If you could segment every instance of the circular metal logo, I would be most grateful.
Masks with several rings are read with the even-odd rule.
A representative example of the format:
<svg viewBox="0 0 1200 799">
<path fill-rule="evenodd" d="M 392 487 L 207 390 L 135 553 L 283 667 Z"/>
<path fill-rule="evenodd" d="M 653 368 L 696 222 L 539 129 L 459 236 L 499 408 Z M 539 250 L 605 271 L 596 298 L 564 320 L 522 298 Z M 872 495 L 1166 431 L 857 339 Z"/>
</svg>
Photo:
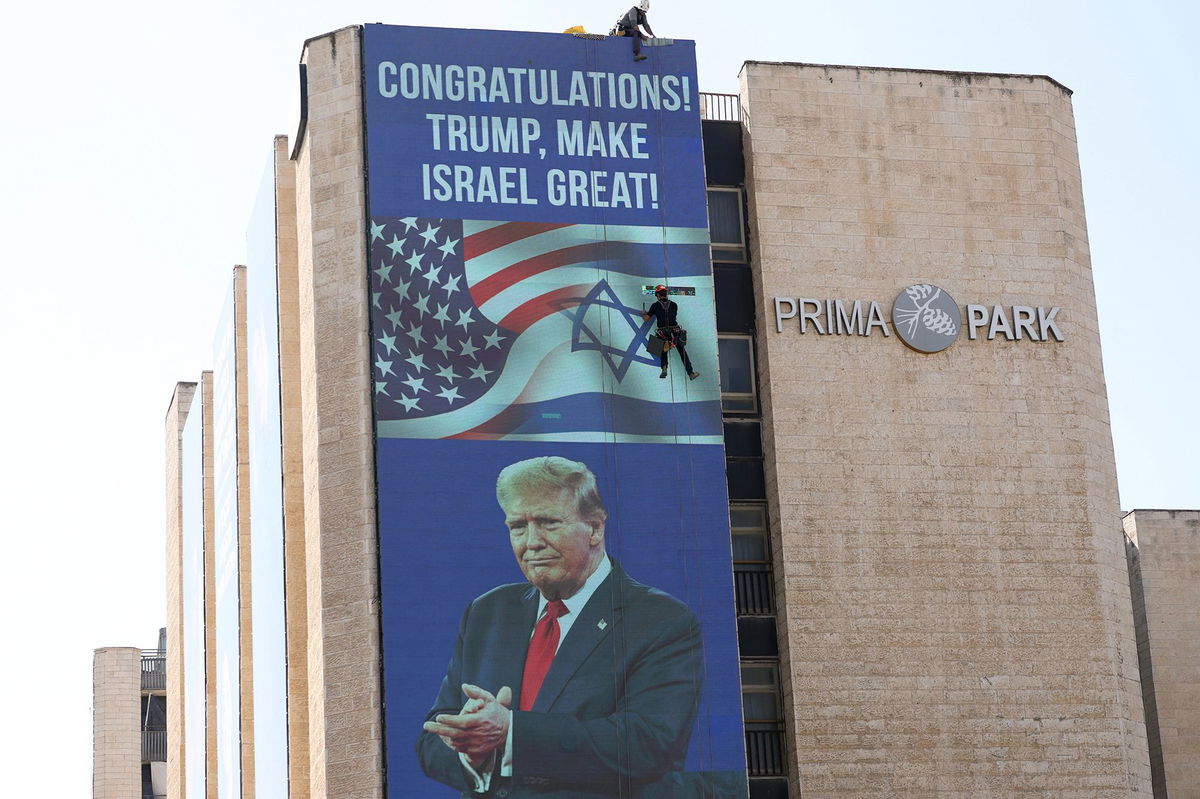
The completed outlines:
<svg viewBox="0 0 1200 799">
<path fill-rule="evenodd" d="M 946 349 L 957 339 L 961 325 L 958 305 L 948 293 L 936 286 L 929 284 L 918 284 L 907 287 L 897 295 L 892 307 L 892 322 L 901 340 L 915 350 L 925 353 L 933 353 Z"/>
</svg>

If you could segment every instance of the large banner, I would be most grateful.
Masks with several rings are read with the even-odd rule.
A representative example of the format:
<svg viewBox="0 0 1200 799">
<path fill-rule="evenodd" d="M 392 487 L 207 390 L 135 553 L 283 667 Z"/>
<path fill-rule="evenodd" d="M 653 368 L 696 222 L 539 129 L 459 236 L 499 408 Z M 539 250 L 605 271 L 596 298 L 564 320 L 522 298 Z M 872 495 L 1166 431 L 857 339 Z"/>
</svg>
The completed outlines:
<svg viewBox="0 0 1200 799">
<path fill-rule="evenodd" d="M 568 797 L 745 797 L 746 783 L 702 147 L 693 42 L 644 48 L 648 59 L 634 62 L 630 39 L 370 25 L 364 39 L 371 300 L 376 416 L 388 791 L 391 798 L 472 795 Z M 650 311 L 663 284 L 687 338 L 673 337 L 665 360 L 647 350 L 658 326 Z"/>
<path fill-rule="evenodd" d="M 216 674 L 206 676 L 207 681 L 215 679 L 218 712 L 216 721 L 217 795 L 220 799 L 238 799 L 241 795 L 241 760 L 240 737 L 241 699 L 240 664 L 240 611 L 238 541 L 237 372 L 236 288 L 231 281 L 214 338 L 213 403 L 214 524 L 215 576 Z"/>
<path fill-rule="evenodd" d="M 247 361 L 250 516 L 253 526 L 251 541 L 251 610 L 254 731 L 254 799 L 284 799 L 288 796 L 287 671 L 284 582 L 283 484 L 276 234 L 276 176 L 273 152 L 262 176 L 247 235 Z"/>
</svg>

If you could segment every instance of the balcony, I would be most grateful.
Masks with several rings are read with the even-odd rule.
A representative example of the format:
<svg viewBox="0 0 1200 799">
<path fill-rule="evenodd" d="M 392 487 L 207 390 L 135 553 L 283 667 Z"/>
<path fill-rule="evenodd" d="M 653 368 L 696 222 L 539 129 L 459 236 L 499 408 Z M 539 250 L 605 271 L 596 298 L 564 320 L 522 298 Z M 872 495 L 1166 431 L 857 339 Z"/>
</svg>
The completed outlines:
<svg viewBox="0 0 1200 799">
<path fill-rule="evenodd" d="M 141 733 L 142 762 L 166 762 L 167 730 L 143 730 Z"/>
<path fill-rule="evenodd" d="M 700 114 L 702 120 L 714 121 L 741 122 L 741 111 L 739 95 L 700 92 L 699 96 L 700 102 Z"/>
<path fill-rule="evenodd" d="M 756 615 L 771 615 L 775 613 L 773 575 L 768 564 L 734 564 L 736 611 L 739 616 Z"/>
<path fill-rule="evenodd" d="M 159 650 L 143 650 L 141 657 L 141 691 L 165 691 L 165 654 Z"/>
<path fill-rule="evenodd" d="M 786 776 L 784 758 L 783 732 L 775 730 L 748 730 L 746 732 L 746 752 L 748 773 L 750 777 Z"/>
</svg>

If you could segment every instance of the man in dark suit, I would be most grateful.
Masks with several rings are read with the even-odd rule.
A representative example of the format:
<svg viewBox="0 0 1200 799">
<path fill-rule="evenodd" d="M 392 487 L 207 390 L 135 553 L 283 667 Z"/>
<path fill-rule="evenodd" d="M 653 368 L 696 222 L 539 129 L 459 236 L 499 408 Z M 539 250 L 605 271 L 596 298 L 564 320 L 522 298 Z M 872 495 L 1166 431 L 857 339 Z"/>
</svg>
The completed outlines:
<svg viewBox="0 0 1200 799">
<path fill-rule="evenodd" d="M 418 757 L 427 776 L 460 790 L 464 796 L 537 797 L 544 799 L 683 796 L 683 765 L 697 711 L 701 684 L 701 638 L 696 618 L 680 600 L 632 580 L 604 551 L 605 516 L 592 472 L 583 464 L 555 456 L 518 462 L 500 472 L 496 496 L 504 513 L 514 554 L 528 582 L 501 586 L 472 601 L 463 616 L 453 658 L 417 743 Z"/>
</svg>

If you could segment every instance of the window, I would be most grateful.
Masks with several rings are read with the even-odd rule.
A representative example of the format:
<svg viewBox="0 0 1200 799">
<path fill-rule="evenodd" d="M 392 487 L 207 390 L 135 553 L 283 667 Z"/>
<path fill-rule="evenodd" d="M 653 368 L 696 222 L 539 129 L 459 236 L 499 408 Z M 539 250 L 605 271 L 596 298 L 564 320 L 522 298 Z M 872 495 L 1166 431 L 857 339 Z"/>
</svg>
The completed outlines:
<svg viewBox="0 0 1200 799">
<path fill-rule="evenodd" d="M 747 412 L 752 413 L 757 411 L 757 402 L 755 390 L 753 346 L 751 336 L 719 335 L 718 340 L 718 349 L 722 403 L 722 411 L 727 412 Z"/>
<path fill-rule="evenodd" d="M 754 332 L 755 314 L 752 278 L 748 265 L 713 264 L 716 304 L 717 329 L 721 332 L 748 334 Z"/>
<path fill-rule="evenodd" d="M 748 418 L 723 418 L 723 432 L 727 458 L 752 459 L 761 463 L 763 455 L 761 440 L 761 423 L 758 419 Z"/>
<path fill-rule="evenodd" d="M 742 195 L 740 190 L 735 188 L 709 188 L 707 192 L 710 235 L 714 261 L 737 262 L 745 262 L 745 248 L 744 225 L 742 215 Z"/>
<path fill-rule="evenodd" d="M 774 613 L 774 589 L 770 547 L 767 532 L 765 508 L 758 506 L 745 506 L 733 505 L 730 511 L 736 609 L 739 616 L 770 615 Z"/>
<path fill-rule="evenodd" d="M 753 779 L 749 780 L 749 799 L 788 799 L 789 795 L 787 779 Z"/>
<path fill-rule="evenodd" d="M 779 776 L 786 773 L 784 762 L 782 703 L 779 687 L 777 662 L 743 660 L 741 666 L 742 697 L 746 736 L 747 763 L 750 776 Z"/>
<path fill-rule="evenodd" d="M 770 564 L 771 560 L 767 531 L 766 514 L 765 508 L 761 506 L 745 506 L 735 505 L 730 507 L 730 522 L 733 539 L 733 560 L 735 564 L 741 563 Z"/>
<path fill-rule="evenodd" d="M 777 665 L 771 662 L 742 661 L 741 672 L 744 720 L 747 726 L 765 724 L 775 728 L 783 722 L 780 710 L 780 697 Z"/>
<path fill-rule="evenodd" d="M 772 615 L 740 615 L 737 619 L 738 651 L 742 658 L 777 658 L 779 654 L 776 618 Z"/>
</svg>

